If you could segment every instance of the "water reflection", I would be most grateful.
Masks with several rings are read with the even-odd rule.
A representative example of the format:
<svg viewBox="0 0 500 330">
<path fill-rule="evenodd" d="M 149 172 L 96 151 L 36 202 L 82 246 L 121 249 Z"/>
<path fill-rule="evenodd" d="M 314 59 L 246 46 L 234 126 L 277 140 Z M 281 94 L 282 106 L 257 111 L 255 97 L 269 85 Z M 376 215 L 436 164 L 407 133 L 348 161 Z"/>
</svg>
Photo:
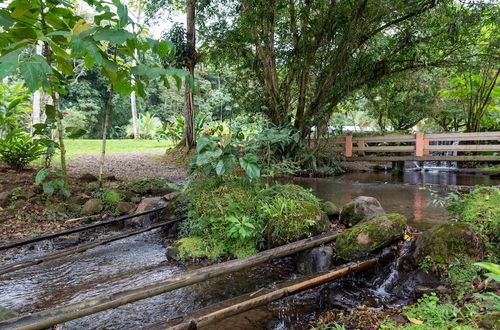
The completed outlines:
<svg viewBox="0 0 500 330">
<path fill-rule="evenodd" d="M 437 223 L 448 220 L 449 214 L 442 206 L 430 205 L 431 197 L 429 192 L 421 189 L 421 184 L 437 184 L 444 185 L 431 188 L 443 196 L 451 189 L 446 185 L 491 185 L 500 184 L 499 180 L 493 180 L 487 176 L 477 175 L 471 175 L 439 171 L 406 171 L 402 177 L 392 176 L 390 172 L 362 173 L 352 173 L 332 178 L 300 178 L 281 180 L 298 184 L 306 188 L 310 188 L 320 198 L 326 201 L 331 201 L 337 205 L 343 205 L 358 196 L 371 196 L 377 198 L 387 212 L 401 213 L 407 217 L 411 225 L 422 230 L 427 229 Z"/>
</svg>

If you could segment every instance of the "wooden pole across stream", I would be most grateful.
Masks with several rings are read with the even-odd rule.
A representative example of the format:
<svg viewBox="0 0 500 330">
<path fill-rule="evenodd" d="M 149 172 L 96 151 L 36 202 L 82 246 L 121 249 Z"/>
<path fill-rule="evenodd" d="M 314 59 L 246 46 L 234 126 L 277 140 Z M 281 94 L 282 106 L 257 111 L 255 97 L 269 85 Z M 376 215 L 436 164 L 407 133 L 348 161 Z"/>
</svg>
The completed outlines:
<svg viewBox="0 0 500 330">
<path fill-rule="evenodd" d="M 122 216 L 110 219 L 92 223 L 87 225 L 72 228 L 55 232 L 49 233 L 14 241 L 8 243 L 0 244 L 0 251 L 44 240 L 83 231 L 86 230 L 118 222 L 128 219 L 137 217 L 157 212 L 166 208 L 164 207 L 159 208 L 138 213 L 129 215 Z"/>
<path fill-rule="evenodd" d="M 212 307 L 207 308 L 210 312 L 204 313 L 205 308 L 194 313 L 190 317 L 186 317 L 182 319 L 181 323 L 175 325 L 169 326 L 169 321 L 158 323 L 144 329 L 157 329 L 182 330 L 195 329 L 209 325 L 230 317 L 269 303 L 320 285 L 346 275 L 354 271 L 360 270 L 373 265 L 380 259 L 377 257 L 324 273 L 306 277 L 298 281 L 296 280 L 288 281 L 279 285 L 279 289 L 274 290 L 266 289 L 261 289 L 246 295 L 224 301 L 218 304 L 226 307 L 214 311 Z M 238 302 L 234 303 L 235 299 Z"/>
<path fill-rule="evenodd" d="M 73 254 L 85 251 L 92 248 L 135 235 L 161 227 L 185 219 L 185 217 L 169 220 L 157 223 L 147 227 L 125 232 L 121 234 L 112 236 L 98 241 L 92 242 L 71 248 L 46 255 L 26 261 L 22 261 L 10 264 L 0 267 L 0 275 L 19 270 L 30 266 L 39 264 L 43 262 L 59 258 Z"/>
<path fill-rule="evenodd" d="M 90 299 L 60 307 L 50 309 L 0 322 L 0 329 L 43 329 L 72 320 L 137 301 L 158 295 L 229 273 L 255 266 L 273 259 L 289 255 L 333 241 L 339 233 L 328 233 L 287 244 L 279 247 L 267 250 L 245 258 L 237 259 L 186 272 L 176 276 L 137 287 L 95 297 Z"/>
</svg>

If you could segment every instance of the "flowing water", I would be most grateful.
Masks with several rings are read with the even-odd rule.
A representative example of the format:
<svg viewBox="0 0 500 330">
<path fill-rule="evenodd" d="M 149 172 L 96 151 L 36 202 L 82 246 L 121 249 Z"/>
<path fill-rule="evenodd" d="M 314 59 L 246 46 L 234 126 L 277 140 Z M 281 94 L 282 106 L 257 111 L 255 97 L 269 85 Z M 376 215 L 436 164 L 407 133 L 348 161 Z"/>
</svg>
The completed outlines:
<svg viewBox="0 0 500 330">
<path fill-rule="evenodd" d="M 97 296 L 171 277 L 187 269 L 166 260 L 165 247 L 171 242 L 165 238 L 162 230 L 156 230 L 110 243 L 78 254 L 51 261 L 0 276 L 0 306 L 25 314 L 71 303 Z M 177 317 L 206 306 L 280 282 L 299 277 L 291 257 L 211 280 L 69 322 L 63 325 L 63 329 L 136 329 L 169 318 Z M 293 321 L 305 322 L 323 308 L 338 308 L 351 309 L 362 304 L 378 308 L 388 305 L 403 304 L 414 298 L 411 292 L 405 294 L 401 284 L 400 257 L 395 262 L 380 266 L 376 270 L 338 280 L 323 286 L 251 311 L 216 324 L 211 329 L 258 329 L 262 328 L 287 329 Z M 323 179 L 300 179 L 293 182 L 312 189 L 320 198 L 332 201 L 339 205 L 359 195 L 375 196 L 387 211 L 401 213 L 408 217 L 413 226 L 424 228 L 447 219 L 447 212 L 442 208 L 428 205 L 429 193 L 410 183 L 421 182 L 420 173 L 405 176 L 402 181 L 396 181 L 385 173 L 351 174 L 339 178 Z M 38 243 L 29 248 L 10 250 L 8 263 L 49 252 L 62 247 L 54 243 Z M 475 179 L 458 177 L 450 179 L 455 184 L 499 184 L 476 176 Z M 426 182 L 440 182 L 441 177 L 428 172 Z M 118 228 L 114 228 L 104 234 L 111 235 Z"/>
</svg>

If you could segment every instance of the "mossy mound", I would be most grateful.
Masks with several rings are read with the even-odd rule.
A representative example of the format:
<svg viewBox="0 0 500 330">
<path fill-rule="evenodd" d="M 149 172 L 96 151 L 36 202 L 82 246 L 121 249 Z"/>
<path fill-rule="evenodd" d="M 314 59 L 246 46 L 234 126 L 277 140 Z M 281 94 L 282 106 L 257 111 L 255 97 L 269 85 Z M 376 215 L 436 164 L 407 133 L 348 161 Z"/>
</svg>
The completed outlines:
<svg viewBox="0 0 500 330">
<path fill-rule="evenodd" d="M 181 232 L 184 237 L 206 237 L 209 246 L 218 246 L 223 252 L 241 256 L 250 255 L 266 247 L 279 245 L 314 235 L 329 228 L 328 218 L 322 210 L 318 199 L 308 191 L 297 185 L 270 185 L 264 182 L 255 180 L 251 181 L 245 178 L 234 178 L 226 180 L 219 178 L 190 182 L 186 190 L 189 219 L 183 223 Z"/>
<path fill-rule="evenodd" d="M 263 206 L 263 212 L 269 217 L 264 231 L 267 241 L 268 247 L 274 247 L 315 235 L 328 230 L 329 226 L 328 216 L 321 210 L 320 206 L 304 200 L 295 200 L 285 199 L 278 197 Z"/>
<path fill-rule="evenodd" d="M 335 243 L 336 255 L 343 260 L 352 260 L 363 257 L 401 237 L 404 233 L 406 227 L 407 221 L 405 217 L 399 214 L 379 214 L 363 221 L 339 235 Z"/>
<path fill-rule="evenodd" d="M 484 253 L 484 244 L 482 239 L 478 233 L 468 224 L 453 222 L 449 222 L 438 225 L 423 233 L 416 241 L 414 254 L 415 260 L 420 264 L 425 258 L 427 262 L 446 264 L 452 262 L 456 259 L 460 259 L 464 258 L 477 261 L 482 260 Z"/>
<path fill-rule="evenodd" d="M 159 178 L 145 178 L 143 179 L 127 181 L 118 187 L 123 190 L 128 190 L 133 192 L 142 196 L 150 195 L 151 196 L 159 196 L 175 191 L 171 186 L 171 184 L 168 180 Z"/>
<path fill-rule="evenodd" d="M 460 208 L 460 221 L 470 224 L 475 229 L 481 232 L 492 240 L 496 239 L 500 239 L 500 232 L 498 229 L 500 225 L 500 189 L 495 187 L 482 187 L 476 189 L 468 196 L 463 199 L 463 203 Z"/>
</svg>

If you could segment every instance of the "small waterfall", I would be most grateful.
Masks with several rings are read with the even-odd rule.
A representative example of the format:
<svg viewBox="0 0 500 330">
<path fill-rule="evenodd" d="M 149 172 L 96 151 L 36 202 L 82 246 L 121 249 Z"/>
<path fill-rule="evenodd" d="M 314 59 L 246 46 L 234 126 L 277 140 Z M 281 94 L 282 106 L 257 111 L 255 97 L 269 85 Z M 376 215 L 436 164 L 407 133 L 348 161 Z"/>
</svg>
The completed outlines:
<svg viewBox="0 0 500 330">
<path fill-rule="evenodd" d="M 457 161 L 416 161 L 415 163 L 416 167 L 426 169 L 457 169 Z M 458 152 L 454 151 L 431 151 L 428 155 L 435 156 L 456 156 Z M 460 141 L 430 141 L 429 144 L 432 145 L 458 145 Z"/>
<path fill-rule="evenodd" d="M 382 296 L 387 296 L 391 295 L 391 290 L 398 279 L 399 274 L 402 270 L 402 264 L 407 256 L 412 246 L 412 241 L 405 241 L 399 253 L 399 256 L 391 263 L 390 268 L 388 274 L 382 282 L 374 291 L 377 295 Z"/>
</svg>

